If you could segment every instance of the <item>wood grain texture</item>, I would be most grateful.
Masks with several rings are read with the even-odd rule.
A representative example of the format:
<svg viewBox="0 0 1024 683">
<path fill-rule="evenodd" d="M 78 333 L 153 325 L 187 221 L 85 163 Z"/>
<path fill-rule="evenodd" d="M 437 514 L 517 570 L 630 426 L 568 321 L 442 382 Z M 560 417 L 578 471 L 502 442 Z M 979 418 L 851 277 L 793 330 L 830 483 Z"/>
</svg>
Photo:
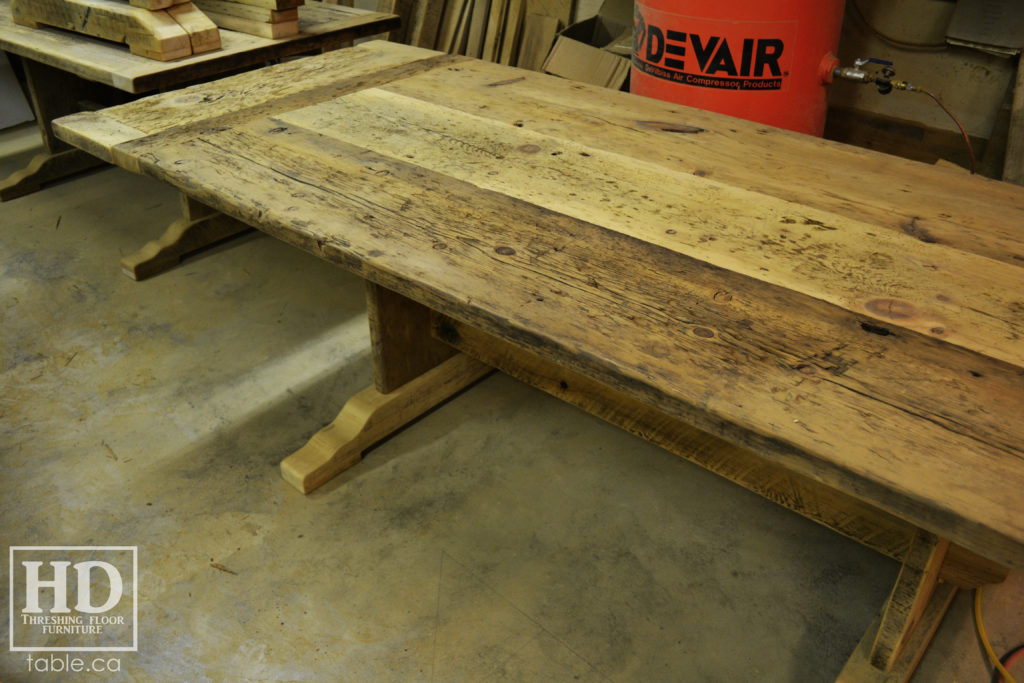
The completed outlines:
<svg viewBox="0 0 1024 683">
<path fill-rule="evenodd" d="M 499 57 L 498 62 L 505 65 L 514 64 L 518 57 L 518 49 L 521 35 L 524 4 L 524 0 L 508 0 L 507 16 L 505 20 Z"/>
<path fill-rule="evenodd" d="M 481 56 L 482 59 L 491 62 L 496 61 L 500 54 L 500 50 L 509 0 L 491 0 Z"/>
<path fill-rule="evenodd" d="M 574 14 L 576 3 L 572 0 L 526 0 L 525 7 L 525 12 L 555 18 L 563 27 L 571 24 L 574 20 Z"/>
<path fill-rule="evenodd" d="M 108 85 L 130 93 L 139 93 L 168 88 L 260 64 L 287 56 L 337 47 L 344 41 L 389 30 L 399 19 L 395 15 L 339 6 L 331 6 L 312 0 L 300 9 L 300 35 L 281 40 L 273 40 L 225 30 L 221 32 L 222 49 L 190 56 L 171 62 L 162 62 L 131 54 L 124 46 L 86 36 L 49 28 L 29 28 L 15 24 L 10 16 L 10 0 L 0 0 L 0 49 L 90 80 Z"/>
<path fill-rule="evenodd" d="M 201 54 L 220 49 L 221 45 L 220 33 L 216 24 L 191 2 L 175 3 L 166 10 L 169 15 L 188 33 L 191 47 L 192 54 Z"/>
</svg>

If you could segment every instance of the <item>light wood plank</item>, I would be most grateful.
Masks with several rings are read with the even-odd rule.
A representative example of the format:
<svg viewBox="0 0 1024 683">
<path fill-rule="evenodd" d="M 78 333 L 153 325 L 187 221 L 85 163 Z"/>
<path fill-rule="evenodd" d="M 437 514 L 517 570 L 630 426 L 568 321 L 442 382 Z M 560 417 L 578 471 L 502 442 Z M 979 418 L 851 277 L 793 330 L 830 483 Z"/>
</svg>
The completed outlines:
<svg viewBox="0 0 1024 683">
<path fill-rule="evenodd" d="M 262 22 L 207 10 L 206 15 L 219 27 L 272 39 L 279 39 L 298 34 L 299 28 L 297 20 L 269 23 Z"/>
<path fill-rule="evenodd" d="M 500 53 L 501 37 L 507 12 L 508 0 L 491 0 L 488 19 L 482 51 L 481 59 L 492 62 L 497 60 Z"/>
<path fill-rule="evenodd" d="M 243 4 L 251 7 L 265 9 L 276 10 L 280 11 L 290 9 L 294 9 L 305 4 L 305 0 L 231 0 L 238 4 Z"/>
<path fill-rule="evenodd" d="M 574 15 L 576 4 L 573 0 L 526 0 L 525 11 L 528 14 L 537 14 L 554 18 L 563 26 L 569 26 L 574 20 Z"/>
<path fill-rule="evenodd" d="M 513 64 L 518 57 L 517 51 L 520 40 L 524 6 L 524 0 L 508 0 L 507 15 L 503 31 L 499 62 L 505 65 Z"/>
<path fill-rule="evenodd" d="M 447 0 L 445 4 L 443 16 L 438 29 L 435 47 L 438 50 L 445 52 L 450 52 L 454 42 L 459 23 L 464 11 L 465 5 L 468 0 Z"/>
<path fill-rule="evenodd" d="M 189 35 L 192 54 L 200 54 L 221 49 L 220 33 L 217 26 L 200 10 L 191 1 L 171 5 L 166 11 Z"/>
<path fill-rule="evenodd" d="M 541 71 L 544 62 L 554 42 L 559 26 L 558 20 L 554 18 L 536 14 L 526 14 L 524 21 L 522 40 L 517 65 L 521 68 L 529 69 L 535 71 Z"/>
<path fill-rule="evenodd" d="M 453 54 L 463 54 L 465 50 L 468 33 L 471 14 L 474 0 L 466 0 L 462 7 L 454 37 L 448 51 Z"/>
<path fill-rule="evenodd" d="M 467 47 L 465 54 L 471 57 L 480 58 L 482 54 L 484 39 L 490 8 L 490 0 L 475 0 L 473 4 L 469 31 L 467 39 Z"/>
</svg>

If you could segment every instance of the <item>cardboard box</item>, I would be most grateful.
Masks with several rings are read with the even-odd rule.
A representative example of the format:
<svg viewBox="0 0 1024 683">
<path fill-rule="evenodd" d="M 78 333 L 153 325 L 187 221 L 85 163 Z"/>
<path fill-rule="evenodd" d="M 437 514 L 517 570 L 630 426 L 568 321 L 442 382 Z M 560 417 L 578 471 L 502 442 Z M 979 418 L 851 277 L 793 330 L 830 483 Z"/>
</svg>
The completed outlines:
<svg viewBox="0 0 1024 683">
<path fill-rule="evenodd" d="M 543 66 L 545 72 L 573 80 L 615 89 L 626 89 L 631 61 L 634 0 L 605 0 L 597 15 L 571 25 L 560 33 Z"/>
</svg>

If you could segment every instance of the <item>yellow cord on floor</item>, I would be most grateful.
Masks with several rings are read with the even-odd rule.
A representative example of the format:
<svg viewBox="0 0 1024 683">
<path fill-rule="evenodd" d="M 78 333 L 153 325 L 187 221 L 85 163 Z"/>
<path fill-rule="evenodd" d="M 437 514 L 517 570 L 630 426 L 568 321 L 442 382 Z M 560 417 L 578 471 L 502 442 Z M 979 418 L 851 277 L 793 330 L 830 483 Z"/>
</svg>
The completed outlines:
<svg viewBox="0 0 1024 683">
<path fill-rule="evenodd" d="M 982 617 L 981 604 L 982 589 L 980 587 L 975 589 L 974 606 L 974 613 L 976 625 L 980 638 L 989 658 L 993 665 L 1002 677 L 1005 683 L 1017 683 L 1016 681 L 1000 662 L 999 658 L 992 647 L 985 630 Z"/>
</svg>

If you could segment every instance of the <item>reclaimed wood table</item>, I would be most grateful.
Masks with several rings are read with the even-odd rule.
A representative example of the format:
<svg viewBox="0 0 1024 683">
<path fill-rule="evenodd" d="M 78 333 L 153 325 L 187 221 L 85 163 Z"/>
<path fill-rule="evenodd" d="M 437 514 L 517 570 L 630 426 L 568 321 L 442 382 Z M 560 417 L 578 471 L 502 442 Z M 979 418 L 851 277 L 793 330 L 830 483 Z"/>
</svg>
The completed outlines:
<svg viewBox="0 0 1024 683">
<path fill-rule="evenodd" d="M 337 418 L 281 464 L 285 479 L 306 492 L 356 463 L 370 446 L 495 367 L 593 413 L 904 563 L 891 598 L 843 673 L 844 680 L 906 680 L 957 589 L 998 582 L 1024 560 L 1024 189 L 706 112 L 482 62 L 389 43 L 373 43 L 61 120 L 54 125 L 59 137 L 125 168 L 168 182 L 199 202 L 366 278 L 376 382 L 348 402 Z"/>
<path fill-rule="evenodd" d="M 0 0 L 0 49 L 21 59 L 29 89 L 30 99 L 46 150 L 0 183 L 0 201 L 10 200 L 39 190 L 45 184 L 99 165 L 100 160 L 55 138 L 52 131 L 52 119 L 77 112 L 94 101 L 124 101 L 144 93 L 164 91 L 206 79 L 257 67 L 287 57 L 338 49 L 352 40 L 398 28 L 398 15 L 357 9 L 310 0 L 299 8 L 299 35 L 274 40 L 220 28 L 222 49 L 164 63 L 129 53 L 128 46 L 50 27 L 34 29 L 13 23 L 9 0 Z M 139 280 L 162 271 L 178 263 L 183 255 L 237 233 L 238 225 L 214 217 L 214 212 L 182 198 L 182 218 L 170 225 L 162 237 L 123 259 L 122 267 L 129 276 Z"/>
</svg>

